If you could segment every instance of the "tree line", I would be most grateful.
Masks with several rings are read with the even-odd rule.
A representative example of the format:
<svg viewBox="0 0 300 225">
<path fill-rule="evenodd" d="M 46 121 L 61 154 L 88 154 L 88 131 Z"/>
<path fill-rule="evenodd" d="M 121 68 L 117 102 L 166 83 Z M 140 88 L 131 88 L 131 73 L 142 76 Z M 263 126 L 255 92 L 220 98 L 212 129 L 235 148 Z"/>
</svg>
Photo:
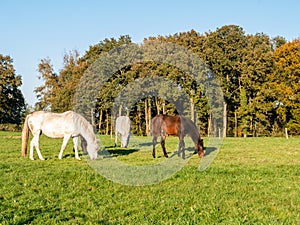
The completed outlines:
<svg viewBox="0 0 300 225">
<path fill-rule="evenodd" d="M 291 135 L 300 134 L 300 39 L 287 42 L 284 38 L 279 36 L 272 38 L 263 33 L 251 34 L 246 34 L 241 27 L 234 25 L 227 25 L 202 35 L 194 30 L 171 35 L 145 38 L 141 45 L 146 45 L 150 41 L 154 40 L 179 45 L 190 50 L 201 58 L 212 72 L 219 82 L 224 96 L 223 108 L 224 112 L 224 136 L 268 136 L 281 135 L 286 127 Z M 160 77 L 174 80 L 178 87 L 182 88 L 189 96 L 189 116 L 200 126 L 202 135 L 206 135 L 212 127 L 210 108 L 206 97 L 201 87 L 181 70 L 165 63 L 160 63 L 153 61 L 148 61 L 126 66 L 113 74 L 98 93 L 96 106 L 90 111 L 93 118 L 93 124 L 101 134 L 110 134 L 113 129 L 112 109 L 114 100 L 119 92 L 135 80 L 152 76 Z M 64 67 L 59 73 L 55 72 L 49 58 L 42 59 L 38 65 L 38 69 L 43 85 L 35 89 L 38 99 L 35 110 L 48 110 L 56 112 L 61 112 L 73 109 L 74 95 L 84 73 L 101 55 L 121 46 L 133 44 L 129 35 L 106 39 L 90 47 L 82 57 L 75 49 L 64 56 Z M 157 96 L 149 94 L 136 102 L 131 108 L 127 109 L 120 107 L 119 114 L 128 114 L 133 122 L 133 133 L 137 135 L 149 135 L 151 117 L 159 113 L 172 114 L 180 113 L 173 103 L 161 97 L 169 93 L 161 93 L 161 96 Z M 6 101 L 1 98 L 1 106 L 3 109 Z M 1 77 L 5 77 L 3 70 L 1 65 Z M 19 123 L 21 119 L 9 122 Z M 2 66 L 5 60 L 1 59 Z M 17 80 L 21 77 L 15 76 Z"/>
</svg>

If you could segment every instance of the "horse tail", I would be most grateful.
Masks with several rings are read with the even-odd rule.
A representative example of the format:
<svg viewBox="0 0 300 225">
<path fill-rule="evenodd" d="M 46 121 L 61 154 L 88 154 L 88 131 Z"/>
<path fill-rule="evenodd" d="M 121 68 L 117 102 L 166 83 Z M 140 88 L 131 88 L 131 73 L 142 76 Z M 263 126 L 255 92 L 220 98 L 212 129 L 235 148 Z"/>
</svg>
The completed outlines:
<svg viewBox="0 0 300 225">
<path fill-rule="evenodd" d="M 28 123 L 29 115 L 27 115 L 25 120 L 22 132 L 22 156 L 25 156 L 27 153 L 27 148 L 29 136 L 29 128 Z"/>
</svg>

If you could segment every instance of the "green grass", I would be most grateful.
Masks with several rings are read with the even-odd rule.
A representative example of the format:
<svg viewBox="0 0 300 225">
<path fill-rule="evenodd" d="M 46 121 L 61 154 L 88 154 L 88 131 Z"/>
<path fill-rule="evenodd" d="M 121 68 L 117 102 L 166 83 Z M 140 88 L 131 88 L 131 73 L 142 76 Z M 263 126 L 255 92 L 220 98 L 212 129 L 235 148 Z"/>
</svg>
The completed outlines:
<svg viewBox="0 0 300 225">
<path fill-rule="evenodd" d="M 292 138 L 288 140 L 281 138 L 256 138 L 240 139 L 228 138 L 224 140 L 221 150 L 209 168 L 201 173 L 198 169 L 199 165 L 199 159 L 195 154 L 182 169 L 170 178 L 157 184 L 145 186 L 128 186 L 113 182 L 105 178 L 91 168 L 85 160 L 77 161 L 74 157 L 71 142 L 67 147 L 62 160 L 57 159 L 62 140 L 48 139 L 42 135 L 40 143 L 41 152 L 47 160 L 43 161 L 37 160 L 33 161 L 22 157 L 20 152 L 21 144 L 20 133 L 0 132 L 0 224 L 300 224 L 300 138 Z M 157 146 L 157 159 L 152 159 L 149 139 L 144 137 L 136 137 L 132 140 L 131 149 L 113 148 L 113 141 L 108 137 L 100 137 L 101 141 L 115 158 L 128 164 L 137 165 L 148 165 L 164 161 L 161 148 Z M 177 139 L 168 137 L 167 142 L 167 149 L 176 149 Z M 135 151 L 136 143 L 146 143 L 144 151 Z"/>
</svg>

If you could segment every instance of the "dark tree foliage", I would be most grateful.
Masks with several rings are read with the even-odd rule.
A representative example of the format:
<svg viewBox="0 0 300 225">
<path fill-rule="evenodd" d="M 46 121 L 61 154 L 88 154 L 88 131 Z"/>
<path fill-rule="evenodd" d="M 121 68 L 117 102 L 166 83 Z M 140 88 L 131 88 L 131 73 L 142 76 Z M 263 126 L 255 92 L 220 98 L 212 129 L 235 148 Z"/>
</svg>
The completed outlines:
<svg viewBox="0 0 300 225">
<path fill-rule="evenodd" d="M 19 88 L 22 84 L 21 77 L 15 74 L 15 70 L 13 66 L 13 59 L 9 56 L 4 56 L 0 54 L 0 124 L 10 123 L 13 124 L 20 124 L 22 116 L 25 110 L 25 103 L 24 98 L 20 89 Z"/>
</svg>

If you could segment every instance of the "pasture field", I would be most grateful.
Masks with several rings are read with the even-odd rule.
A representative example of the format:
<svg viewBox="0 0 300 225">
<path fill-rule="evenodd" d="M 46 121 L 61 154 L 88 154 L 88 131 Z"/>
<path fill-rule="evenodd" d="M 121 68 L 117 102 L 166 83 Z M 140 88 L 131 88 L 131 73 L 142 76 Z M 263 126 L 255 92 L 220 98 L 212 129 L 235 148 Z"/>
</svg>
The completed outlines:
<svg viewBox="0 0 300 225">
<path fill-rule="evenodd" d="M 105 178 L 88 165 L 87 160 L 76 161 L 70 142 L 61 161 L 57 158 L 62 140 L 51 139 L 41 136 L 40 145 L 41 151 L 46 160 L 42 161 L 38 160 L 32 161 L 21 156 L 21 133 L 0 132 L 0 224 L 175 224 L 299 224 L 300 220 L 300 138 L 291 138 L 287 140 L 283 138 L 226 138 L 218 155 L 209 168 L 201 172 L 198 169 L 200 159 L 195 154 L 180 171 L 168 179 L 156 184 L 145 186 L 128 186 L 113 182 Z M 161 148 L 157 146 L 158 159 L 152 159 L 151 150 L 144 152 L 113 148 L 113 140 L 104 136 L 100 137 L 108 147 L 113 157 L 138 165 L 154 163 L 163 160 Z M 177 139 L 168 137 L 166 143 L 167 149 L 177 148 Z"/>
</svg>

